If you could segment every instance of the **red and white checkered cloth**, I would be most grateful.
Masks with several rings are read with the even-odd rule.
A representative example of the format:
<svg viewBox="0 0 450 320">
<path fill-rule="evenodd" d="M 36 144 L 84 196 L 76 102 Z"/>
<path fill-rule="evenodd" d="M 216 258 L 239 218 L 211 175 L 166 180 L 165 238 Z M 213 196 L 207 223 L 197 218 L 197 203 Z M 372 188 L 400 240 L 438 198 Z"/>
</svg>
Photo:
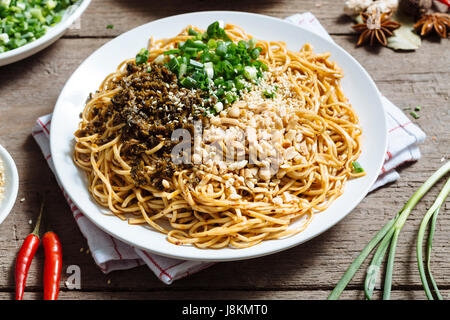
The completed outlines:
<svg viewBox="0 0 450 320">
<path fill-rule="evenodd" d="M 94 225 L 74 204 L 64 190 L 62 191 L 74 215 L 75 220 L 84 236 L 86 237 L 90 251 L 96 263 L 105 274 L 115 270 L 123 270 L 146 264 L 160 280 L 167 284 L 171 283 L 175 280 L 209 267 L 214 263 L 179 260 L 156 255 L 130 246 L 104 232 Z M 387 113 L 388 136 L 388 149 L 385 162 L 379 177 L 371 191 L 389 182 L 394 181 L 400 177 L 394 168 L 405 162 L 414 161 L 420 158 L 420 152 L 417 145 L 425 139 L 425 133 L 410 121 L 401 110 L 383 96 L 383 105 Z M 32 135 L 40 147 L 50 168 L 54 172 L 54 167 L 50 152 L 49 141 L 51 114 L 40 117 L 32 129 Z M 287 20 L 319 34 L 331 40 L 331 38 L 315 17 L 310 13 L 292 15 Z"/>
</svg>

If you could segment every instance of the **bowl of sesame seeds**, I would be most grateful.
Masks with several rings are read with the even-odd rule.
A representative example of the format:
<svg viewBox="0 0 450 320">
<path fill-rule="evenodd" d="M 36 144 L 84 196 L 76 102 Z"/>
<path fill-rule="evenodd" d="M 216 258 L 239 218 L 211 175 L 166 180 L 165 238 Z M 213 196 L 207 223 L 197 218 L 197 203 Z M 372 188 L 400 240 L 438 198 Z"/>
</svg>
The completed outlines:
<svg viewBox="0 0 450 320">
<path fill-rule="evenodd" d="M 14 160 L 4 147 L 0 145 L 0 224 L 3 222 L 10 212 L 15 202 L 17 195 L 18 191 L 19 179 L 17 169 Z"/>
</svg>

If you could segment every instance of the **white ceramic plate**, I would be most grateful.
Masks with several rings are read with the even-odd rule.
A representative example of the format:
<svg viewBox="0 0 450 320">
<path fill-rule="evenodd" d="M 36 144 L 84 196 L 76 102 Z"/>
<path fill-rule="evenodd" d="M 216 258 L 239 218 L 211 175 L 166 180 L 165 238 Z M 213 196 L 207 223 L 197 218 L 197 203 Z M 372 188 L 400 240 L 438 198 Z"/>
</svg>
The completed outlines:
<svg viewBox="0 0 450 320">
<path fill-rule="evenodd" d="M 117 238 L 136 247 L 166 256 L 190 260 L 221 261 L 245 259 L 265 255 L 283 250 L 307 241 L 328 229 L 345 217 L 364 197 L 380 172 L 386 149 L 386 128 L 384 111 L 377 88 L 366 71 L 360 66 L 358 62 L 340 47 L 306 30 L 281 20 L 261 15 L 237 12 L 199 12 L 170 17 L 152 22 L 138 27 L 108 42 L 85 60 L 70 78 L 63 89 L 55 107 L 51 124 L 51 150 L 58 178 L 74 202 L 89 219 L 99 227 Z M 127 58 L 134 57 L 139 50 L 147 45 L 149 37 L 162 38 L 174 36 L 182 29 L 190 24 L 203 28 L 218 19 L 241 26 L 249 33 L 260 39 L 285 41 L 290 49 L 299 50 L 304 43 L 313 44 L 315 52 L 331 52 L 331 59 L 337 62 L 344 71 L 345 75 L 342 83 L 344 91 L 358 114 L 363 128 L 363 151 L 359 159 L 367 173 L 365 177 L 348 182 L 344 194 L 339 198 L 326 210 L 315 216 L 313 221 L 304 232 L 285 239 L 266 241 L 250 248 L 240 249 L 227 248 L 218 250 L 173 245 L 167 241 L 164 235 L 140 226 L 132 226 L 114 216 L 102 214 L 103 209 L 96 204 L 88 192 L 86 175 L 73 164 L 72 157 L 75 131 L 79 122 L 79 115 L 90 92 L 94 92 L 105 77 L 116 69 L 117 65 Z"/>
<path fill-rule="evenodd" d="M 51 44 L 61 37 L 64 33 L 72 24 L 83 13 L 92 0 L 81 0 L 73 9 L 66 13 L 61 21 L 54 26 L 48 29 L 48 31 L 42 37 L 23 46 L 0 54 L 0 66 L 6 65 L 26 58 L 38 52 Z"/>
<path fill-rule="evenodd" d="M 19 183 L 19 178 L 16 166 L 13 159 L 10 155 L 5 148 L 0 145 L 0 159 L 3 167 L 5 184 L 3 187 L 4 190 L 3 195 L 1 200 L 0 198 L 0 225 L 8 215 L 14 205 L 17 196 Z"/>
</svg>

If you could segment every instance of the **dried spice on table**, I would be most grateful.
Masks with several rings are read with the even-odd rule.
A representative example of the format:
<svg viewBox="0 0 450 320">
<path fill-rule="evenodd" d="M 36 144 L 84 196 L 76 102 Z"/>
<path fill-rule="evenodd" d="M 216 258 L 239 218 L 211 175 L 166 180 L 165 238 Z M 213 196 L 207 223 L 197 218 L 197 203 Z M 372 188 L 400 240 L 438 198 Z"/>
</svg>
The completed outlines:
<svg viewBox="0 0 450 320">
<path fill-rule="evenodd" d="M 450 17 L 448 13 L 438 12 L 443 10 L 437 5 L 437 1 L 450 7 L 450 0 L 438 0 L 434 2 L 430 0 L 347 0 L 344 5 L 344 13 L 350 16 L 355 20 L 356 24 L 351 27 L 360 34 L 357 44 L 357 47 L 367 43 L 372 46 L 377 44 L 377 43 L 395 50 L 415 50 L 421 46 L 421 37 L 432 33 L 436 33 L 442 38 L 448 37 L 448 29 L 450 26 Z"/>
</svg>

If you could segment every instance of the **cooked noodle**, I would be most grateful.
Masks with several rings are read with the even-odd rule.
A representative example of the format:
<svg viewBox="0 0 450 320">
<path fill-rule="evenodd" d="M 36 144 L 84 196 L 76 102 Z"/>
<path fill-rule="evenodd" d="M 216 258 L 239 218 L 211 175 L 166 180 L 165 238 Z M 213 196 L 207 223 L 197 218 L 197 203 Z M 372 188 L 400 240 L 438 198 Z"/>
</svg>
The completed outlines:
<svg viewBox="0 0 450 320">
<path fill-rule="evenodd" d="M 124 143 L 121 133 L 126 123 L 116 123 L 105 113 L 111 100 L 121 89 L 118 84 L 127 74 L 125 67 L 132 59 L 122 62 L 115 72 L 106 77 L 98 90 L 87 103 L 82 114 L 80 131 L 96 121 L 102 121 L 105 129 L 102 134 L 77 135 L 73 161 L 87 173 L 89 181 L 89 191 L 97 202 L 128 223 L 145 225 L 167 235 L 167 240 L 175 244 L 191 244 L 201 248 L 250 247 L 264 240 L 281 238 L 304 231 L 315 214 L 328 208 L 333 201 L 342 194 L 347 180 L 365 174 L 352 171 L 352 162 L 356 161 L 361 152 L 361 130 L 356 113 L 341 90 L 340 80 L 343 76 L 342 70 L 333 62 L 329 61 L 329 53 L 315 54 L 307 43 L 299 52 L 289 50 L 284 42 L 258 40 L 256 45 L 262 48 L 260 59 L 269 67 L 264 80 L 268 84 L 276 84 L 281 88 L 276 98 L 264 105 L 266 109 L 259 113 L 251 108 L 252 91 L 247 92 L 234 104 L 242 106 L 238 117 L 230 116 L 232 107 L 211 119 L 209 130 L 221 130 L 228 133 L 238 127 L 244 130 L 256 119 L 268 119 L 268 127 L 274 127 L 270 115 L 276 115 L 280 108 L 286 111 L 285 118 L 296 122 L 294 133 L 299 137 L 297 143 L 288 141 L 288 123 L 281 123 L 283 135 L 279 138 L 284 148 L 292 146 L 293 158 L 286 157 L 276 173 L 265 180 L 256 179 L 249 166 L 243 161 L 244 166 L 227 175 L 204 165 L 195 165 L 175 171 L 171 180 L 163 182 L 163 189 L 151 184 L 136 185 L 132 175 L 132 164 L 123 153 Z M 188 40 L 188 28 L 201 31 L 190 25 L 176 37 L 149 42 L 150 62 L 169 49 L 176 48 L 177 43 Z M 240 27 L 227 24 L 224 29 L 234 42 L 251 39 Z M 146 168 L 150 171 L 154 169 L 157 150 L 163 147 L 161 143 L 146 152 L 142 159 Z M 246 173 L 255 179 L 248 184 Z"/>
</svg>

